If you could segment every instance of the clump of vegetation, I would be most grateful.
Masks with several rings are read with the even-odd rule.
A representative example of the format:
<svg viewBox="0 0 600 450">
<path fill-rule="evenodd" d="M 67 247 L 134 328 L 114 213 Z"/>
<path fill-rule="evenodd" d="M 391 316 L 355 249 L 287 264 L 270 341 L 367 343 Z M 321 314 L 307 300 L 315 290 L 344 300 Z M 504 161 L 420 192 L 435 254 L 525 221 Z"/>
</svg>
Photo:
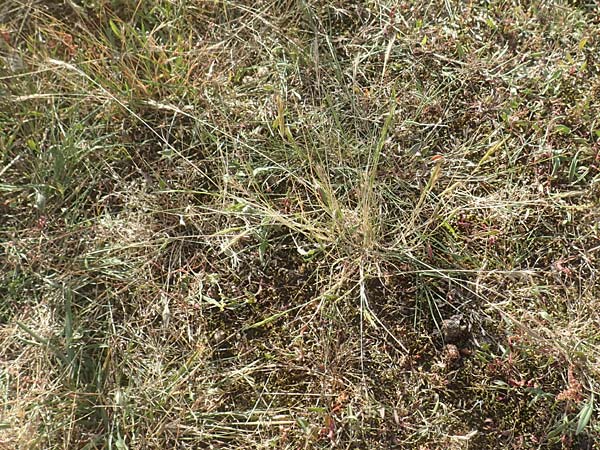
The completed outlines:
<svg viewBox="0 0 600 450">
<path fill-rule="evenodd" d="M 600 24 L 593 4 L 562 1 L 325 1 L 3 0 L 0 11 L 0 445 L 9 448 L 308 448 L 515 448 L 594 448 L 600 440 L 597 401 L 600 380 L 598 256 L 600 252 L 600 68 L 597 59 Z"/>
</svg>

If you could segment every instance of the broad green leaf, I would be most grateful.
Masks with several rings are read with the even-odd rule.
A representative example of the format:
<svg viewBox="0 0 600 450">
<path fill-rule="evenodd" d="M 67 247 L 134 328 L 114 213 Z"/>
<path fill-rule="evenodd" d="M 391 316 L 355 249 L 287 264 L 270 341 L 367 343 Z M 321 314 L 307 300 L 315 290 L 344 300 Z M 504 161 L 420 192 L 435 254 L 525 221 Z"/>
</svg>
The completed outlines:
<svg viewBox="0 0 600 450">
<path fill-rule="evenodd" d="M 589 422 L 591 418 L 593 412 L 594 406 L 594 396 L 592 392 L 590 399 L 582 409 L 579 414 L 579 418 L 576 430 L 576 434 L 579 435 L 585 428 Z"/>
</svg>

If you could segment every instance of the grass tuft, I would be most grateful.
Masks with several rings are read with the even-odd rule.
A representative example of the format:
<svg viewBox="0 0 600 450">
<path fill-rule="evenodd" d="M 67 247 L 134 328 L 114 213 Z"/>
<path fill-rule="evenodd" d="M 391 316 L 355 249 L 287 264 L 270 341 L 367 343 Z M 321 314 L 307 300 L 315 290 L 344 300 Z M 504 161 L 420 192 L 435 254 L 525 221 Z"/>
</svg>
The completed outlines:
<svg viewBox="0 0 600 450">
<path fill-rule="evenodd" d="M 199 448 L 451 448 L 595 448 L 600 439 L 597 403 L 600 367 L 597 303 L 600 230 L 599 67 L 595 57 L 600 23 L 592 3 L 569 1 L 369 2 L 279 1 L 273 2 L 4 0 L 0 8 L 0 448 L 88 449 Z"/>
</svg>

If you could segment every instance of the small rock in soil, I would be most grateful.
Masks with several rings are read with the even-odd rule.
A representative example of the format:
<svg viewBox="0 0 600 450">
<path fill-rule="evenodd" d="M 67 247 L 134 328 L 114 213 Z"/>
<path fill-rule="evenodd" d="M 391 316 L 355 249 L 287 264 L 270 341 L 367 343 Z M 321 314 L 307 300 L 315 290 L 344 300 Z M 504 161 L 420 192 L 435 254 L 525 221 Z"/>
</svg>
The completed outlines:
<svg viewBox="0 0 600 450">
<path fill-rule="evenodd" d="M 441 328 L 441 334 L 443 339 L 446 344 L 459 344 L 464 342 L 468 337 L 468 329 L 467 325 L 463 321 L 463 314 L 458 314 L 452 316 L 449 318 L 442 321 Z"/>
</svg>

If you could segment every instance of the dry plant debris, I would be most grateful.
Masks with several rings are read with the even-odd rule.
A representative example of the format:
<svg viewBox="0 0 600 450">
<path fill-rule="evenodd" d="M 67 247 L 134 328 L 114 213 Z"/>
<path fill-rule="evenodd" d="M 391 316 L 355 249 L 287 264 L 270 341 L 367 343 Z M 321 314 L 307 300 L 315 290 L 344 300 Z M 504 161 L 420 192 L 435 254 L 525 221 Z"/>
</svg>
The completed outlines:
<svg viewBox="0 0 600 450">
<path fill-rule="evenodd" d="M 284 449 L 522 449 L 597 448 L 600 444 L 597 404 L 600 375 L 600 259 L 600 19 L 593 0 L 273 1 L 153 0 L 2 0 L 0 10 L 0 447 L 10 449 L 151 449 L 155 448 Z"/>
</svg>

